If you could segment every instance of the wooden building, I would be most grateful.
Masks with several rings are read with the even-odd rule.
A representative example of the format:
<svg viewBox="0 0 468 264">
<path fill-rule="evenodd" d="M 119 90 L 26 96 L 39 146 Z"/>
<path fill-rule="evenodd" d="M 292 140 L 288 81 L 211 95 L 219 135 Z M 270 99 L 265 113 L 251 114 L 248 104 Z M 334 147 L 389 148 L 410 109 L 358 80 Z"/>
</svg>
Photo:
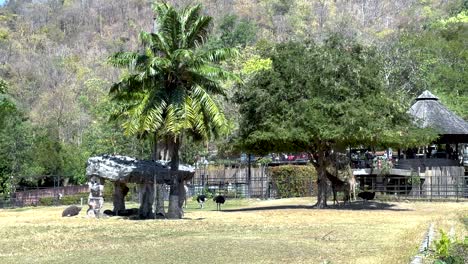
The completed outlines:
<svg viewBox="0 0 468 264">
<path fill-rule="evenodd" d="M 461 150 L 468 142 L 468 123 L 444 106 L 436 96 L 426 90 L 416 98 L 409 111 L 417 125 L 422 128 L 433 128 L 438 132 L 439 138 L 429 146 L 423 146 L 417 151 L 405 151 L 405 154 L 411 153 L 414 155 L 397 155 L 392 167 L 384 170 L 380 168 L 354 169 L 354 175 L 361 180 L 361 186 L 388 194 L 430 197 L 453 197 L 468 198 L 468 180 L 460 158 Z M 434 146 L 438 146 L 437 150 Z"/>
</svg>

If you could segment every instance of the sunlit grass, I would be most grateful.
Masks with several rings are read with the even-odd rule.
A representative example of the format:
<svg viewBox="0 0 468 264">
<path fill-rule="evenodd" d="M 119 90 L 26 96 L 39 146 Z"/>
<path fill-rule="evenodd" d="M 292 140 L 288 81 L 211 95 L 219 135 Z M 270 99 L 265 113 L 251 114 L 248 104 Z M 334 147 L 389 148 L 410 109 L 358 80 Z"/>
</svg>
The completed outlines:
<svg viewBox="0 0 468 264">
<path fill-rule="evenodd" d="M 101 219 L 87 219 L 83 209 L 78 217 L 62 218 L 61 213 L 65 207 L 49 207 L 6 210 L 0 210 L 0 263 L 321 263 L 327 260 L 333 263 L 408 263 L 419 245 L 430 222 L 436 222 L 436 228 L 448 229 L 454 225 L 459 236 L 466 235 L 466 227 L 460 220 L 462 216 L 468 216 L 468 205 L 461 203 L 397 203 L 382 210 L 363 210 L 360 201 L 350 208 L 318 210 L 309 208 L 313 203 L 312 197 L 276 200 L 228 200 L 221 212 L 215 211 L 216 206 L 213 201 L 208 201 L 204 209 L 198 209 L 198 204 L 191 199 L 183 220 L 155 220 L 135 221 L 116 217 Z M 252 210 L 239 210 L 235 208 L 260 208 Z M 127 207 L 137 207 L 135 203 Z"/>
</svg>

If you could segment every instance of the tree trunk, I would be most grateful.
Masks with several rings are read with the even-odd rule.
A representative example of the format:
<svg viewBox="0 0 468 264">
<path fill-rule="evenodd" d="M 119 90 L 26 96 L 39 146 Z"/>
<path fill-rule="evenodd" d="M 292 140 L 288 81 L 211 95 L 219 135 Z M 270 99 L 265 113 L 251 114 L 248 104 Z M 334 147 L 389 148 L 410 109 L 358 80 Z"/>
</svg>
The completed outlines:
<svg viewBox="0 0 468 264">
<path fill-rule="evenodd" d="M 113 212 L 118 215 L 119 210 L 125 210 L 125 197 L 128 191 L 128 187 L 125 185 L 127 184 L 118 181 L 114 182 L 113 204 L 114 208 L 113 207 Z"/>
<path fill-rule="evenodd" d="M 154 188 L 152 183 L 144 183 L 146 184 L 141 184 L 139 185 L 140 191 L 140 200 L 139 217 L 142 219 L 150 219 L 154 218 L 154 213 L 153 215 L 152 209 L 154 198 Z"/>
<path fill-rule="evenodd" d="M 179 209 L 180 207 L 182 211 L 183 209 L 184 203 L 186 198 L 186 194 L 184 182 L 182 180 L 181 183 L 179 185 L 179 199 L 178 203 L 179 205 Z"/>
<path fill-rule="evenodd" d="M 315 206 L 317 208 L 323 208 L 327 207 L 328 186 L 326 172 L 325 151 L 320 150 L 318 153 L 318 157 L 316 169 L 317 171 L 318 177 L 317 188 L 318 186 L 317 195 L 317 202 Z"/>
<path fill-rule="evenodd" d="M 176 173 L 172 176 L 170 189 L 169 202 L 168 212 L 167 217 L 170 219 L 181 219 L 183 216 L 182 203 L 183 201 L 184 185 L 182 176 L 177 173 L 180 161 L 179 159 L 180 137 L 175 137 L 170 144 L 172 145 L 171 152 L 171 170 Z"/>
<path fill-rule="evenodd" d="M 163 184 L 156 184 L 155 195 L 155 216 L 160 215 L 166 216 L 165 210 L 164 203 L 164 189 Z"/>
<path fill-rule="evenodd" d="M 155 206 L 154 211 L 154 215 L 166 215 L 164 205 L 164 199 L 163 186 L 162 184 L 158 184 L 154 181 L 154 189 L 155 193 L 154 198 L 154 202 Z M 161 145 L 162 144 L 160 144 L 156 133 L 154 133 L 153 136 L 153 146 L 152 157 L 153 161 L 161 160 L 160 159 L 160 152 L 161 150 L 157 147 Z"/>
</svg>

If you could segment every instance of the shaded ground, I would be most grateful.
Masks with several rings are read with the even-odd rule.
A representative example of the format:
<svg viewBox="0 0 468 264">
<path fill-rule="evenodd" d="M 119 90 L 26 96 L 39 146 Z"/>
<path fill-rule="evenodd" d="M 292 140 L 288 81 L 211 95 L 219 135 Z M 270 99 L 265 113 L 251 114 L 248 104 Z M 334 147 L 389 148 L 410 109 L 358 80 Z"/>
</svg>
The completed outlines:
<svg viewBox="0 0 468 264">
<path fill-rule="evenodd" d="M 0 263 L 275 263 L 322 263 L 327 260 L 333 263 L 407 263 L 417 248 L 430 222 L 435 220 L 437 228 L 448 229 L 452 224 L 456 225 L 457 234 L 466 233 L 466 228 L 461 220 L 462 216 L 468 216 L 468 205 L 460 203 L 388 203 L 372 202 L 368 204 L 357 203 L 344 207 L 335 206 L 324 210 L 311 209 L 314 202 L 311 198 L 300 198 L 266 201 L 247 200 L 237 201 L 228 200 L 224 212 L 213 211 L 216 205 L 211 200 L 203 211 L 192 200 L 183 220 L 159 220 L 133 221 L 115 217 L 97 220 L 85 218 L 83 210 L 79 216 L 74 218 L 61 218 L 61 212 L 66 207 L 34 208 L 23 210 L 0 210 Z"/>
<path fill-rule="evenodd" d="M 332 210 L 332 209 L 339 210 L 380 210 L 403 211 L 413 210 L 412 209 L 406 208 L 402 208 L 398 206 L 394 203 L 378 202 L 374 201 L 368 202 L 357 201 L 359 202 L 354 202 L 343 205 L 342 204 L 338 205 L 330 205 L 325 209 Z M 277 206 L 257 206 L 244 208 L 230 209 L 222 210 L 225 212 L 239 212 L 254 211 L 277 210 L 300 209 L 309 209 L 313 210 L 314 209 L 318 210 L 312 205 L 279 205 Z"/>
</svg>

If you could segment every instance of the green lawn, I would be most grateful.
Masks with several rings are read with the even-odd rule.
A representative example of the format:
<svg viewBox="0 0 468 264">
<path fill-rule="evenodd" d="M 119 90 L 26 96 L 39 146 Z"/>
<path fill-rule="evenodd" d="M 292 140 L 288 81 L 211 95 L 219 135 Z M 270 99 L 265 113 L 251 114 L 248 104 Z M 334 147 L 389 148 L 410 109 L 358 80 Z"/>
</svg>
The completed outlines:
<svg viewBox="0 0 468 264">
<path fill-rule="evenodd" d="M 78 217 L 62 218 L 61 213 L 65 207 L 43 207 L 24 209 L 0 210 L 0 263 L 322 263 L 326 261 L 330 263 L 407 263 L 415 252 L 430 222 L 436 222 L 436 228 L 448 229 L 452 225 L 456 227 L 457 236 L 467 235 L 466 227 L 461 220 L 468 216 L 468 205 L 464 203 L 428 203 L 424 202 L 380 204 L 375 208 L 373 203 L 363 206 L 360 201 L 350 207 L 321 210 L 311 209 L 313 198 L 288 199 L 264 201 L 254 200 L 228 200 L 223 212 L 214 211 L 215 204 L 209 200 L 205 209 L 199 210 L 196 202 L 190 201 L 184 220 L 155 220 L 135 221 L 117 217 L 98 219 L 87 219 L 83 210 Z"/>
</svg>

